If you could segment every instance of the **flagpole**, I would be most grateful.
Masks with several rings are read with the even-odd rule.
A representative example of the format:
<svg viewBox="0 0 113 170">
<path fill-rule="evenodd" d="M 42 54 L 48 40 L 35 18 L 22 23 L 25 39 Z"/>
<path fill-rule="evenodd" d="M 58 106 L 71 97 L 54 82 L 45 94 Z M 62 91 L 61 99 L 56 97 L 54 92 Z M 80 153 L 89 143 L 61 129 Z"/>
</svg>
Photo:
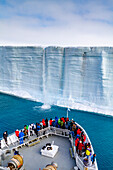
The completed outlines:
<svg viewBox="0 0 113 170">
<path fill-rule="evenodd" d="M 68 113 L 70 110 L 68 106 L 67 111 L 67 116 L 68 118 Z"/>
</svg>

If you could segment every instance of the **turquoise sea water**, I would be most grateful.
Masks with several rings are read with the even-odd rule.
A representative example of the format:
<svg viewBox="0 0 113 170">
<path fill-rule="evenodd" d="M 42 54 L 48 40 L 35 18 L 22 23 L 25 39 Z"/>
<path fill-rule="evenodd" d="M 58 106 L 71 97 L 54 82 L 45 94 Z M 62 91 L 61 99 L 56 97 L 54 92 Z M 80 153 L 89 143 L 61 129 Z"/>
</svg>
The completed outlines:
<svg viewBox="0 0 113 170">
<path fill-rule="evenodd" d="M 68 109 L 55 106 L 52 106 L 50 110 L 45 110 L 41 109 L 42 103 L 39 103 L 26 100 L 11 96 L 0 93 L 0 138 L 5 130 L 7 130 L 9 134 L 15 131 L 17 128 L 20 129 L 26 124 L 29 124 L 33 122 L 35 123 L 39 121 L 43 118 L 53 118 L 57 115 L 58 117 L 65 116 L 66 116 L 66 112 L 67 110 Z M 70 120 L 72 118 L 81 125 L 85 129 L 89 136 L 93 145 L 95 151 L 97 155 L 97 158 L 99 170 L 112 170 L 113 168 L 113 121 L 113 117 L 108 117 L 96 114 L 85 112 L 74 110 L 69 111 L 69 116 Z"/>
</svg>

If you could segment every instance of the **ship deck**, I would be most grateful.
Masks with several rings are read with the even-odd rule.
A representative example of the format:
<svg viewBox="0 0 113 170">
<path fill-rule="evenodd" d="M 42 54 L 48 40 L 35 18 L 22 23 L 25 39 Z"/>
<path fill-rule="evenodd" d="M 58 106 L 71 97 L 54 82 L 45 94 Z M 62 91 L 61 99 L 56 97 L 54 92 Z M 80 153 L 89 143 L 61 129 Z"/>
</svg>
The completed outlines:
<svg viewBox="0 0 113 170">
<path fill-rule="evenodd" d="M 25 170 L 36 170 L 40 169 L 42 170 L 44 167 L 52 162 L 53 162 L 57 163 L 58 167 L 58 170 L 64 170 L 62 169 L 69 170 L 73 170 L 75 165 L 75 160 L 71 158 L 70 151 L 69 153 L 69 148 L 71 148 L 71 144 L 68 138 L 63 137 L 59 136 L 52 135 L 47 137 L 46 136 L 41 139 L 39 143 L 33 146 L 29 147 L 24 146 L 26 147 L 19 148 L 19 152 L 22 156 L 23 154 L 24 164 Z M 45 143 L 52 143 L 53 140 L 54 142 L 54 144 L 60 147 L 56 155 L 52 158 L 41 155 L 41 148 L 47 144 Z M 7 161 L 8 163 L 11 158 L 10 156 L 2 162 L 4 166 L 7 166 Z M 31 136 L 30 138 L 32 138 Z"/>
<path fill-rule="evenodd" d="M 88 167 L 89 170 L 93 170 L 94 169 L 98 170 L 97 164 L 96 160 L 94 166 L 90 165 L 91 161 L 89 161 L 87 166 L 85 166 L 83 162 L 84 157 L 79 157 L 75 150 L 74 143 L 72 135 L 71 134 L 71 138 L 69 138 L 70 130 L 66 129 L 62 129 L 54 127 L 48 127 L 39 131 L 38 136 L 39 134 L 38 138 L 35 133 L 33 136 L 25 136 L 27 137 L 24 141 L 24 143 L 20 144 L 19 140 L 16 136 L 15 134 L 11 135 L 8 139 L 12 141 L 9 146 L 4 145 L 4 149 L 2 150 L 3 154 L 3 156 L 1 156 L 1 163 L 3 167 L 7 167 L 8 163 L 14 154 L 15 149 L 19 150 L 20 155 L 23 155 L 24 163 L 25 170 L 38 170 L 36 169 L 42 170 L 45 166 L 54 162 L 58 164 L 58 170 L 64 170 L 62 169 L 69 170 L 73 170 L 75 166 L 79 167 L 79 169 L 87 168 Z M 55 150 L 53 149 L 57 146 L 53 146 L 56 145 L 59 147 L 58 151 L 54 157 L 52 158 L 46 156 L 42 156 L 41 154 L 41 150 L 43 146 L 44 146 L 48 143 L 53 143 L 54 140 L 54 145 L 52 145 L 52 152 L 49 152 L 46 150 L 43 151 L 46 152 L 46 155 L 51 153 L 53 157 L 54 152 L 55 154 L 56 148 Z M 85 131 L 83 130 L 86 136 L 86 141 L 91 143 L 89 138 Z M 91 146 L 92 154 L 94 153 L 92 145 Z M 77 125 L 82 129 L 82 128 L 78 123 Z M 15 142 L 14 135 L 16 138 L 16 144 Z M 76 163 L 75 161 L 76 158 Z"/>
<path fill-rule="evenodd" d="M 55 162 L 58 164 L 58 170 L 64 169 L 67 170 L 73 170 L 75 165 L 75 160 L 72 159 L 70 155 L 69 149 L 71 146 L 69 139 L 52 135 L 54 136 L 50 136 L 47 138 L 45 137 L 39 141 L 41 142 L 36 145 L 28 148 L 23 149 L 20 149 L 20 153 L 23 155 L 24 159 L 24 165 L 26 170 L 37 170 L 37 168 L 41 168 L 42 169 L 48 164 L 49 164 L 54 161 Z M 59 149 L 57 153 L 54 158 L 46 157 L 47 156 L 42 156 L 40 152 L 41 148 L 47 144 L 45 143 L 52 143 L 53 140 L 54 142 L 54 144 L 59 146 Z"/>
</svg>

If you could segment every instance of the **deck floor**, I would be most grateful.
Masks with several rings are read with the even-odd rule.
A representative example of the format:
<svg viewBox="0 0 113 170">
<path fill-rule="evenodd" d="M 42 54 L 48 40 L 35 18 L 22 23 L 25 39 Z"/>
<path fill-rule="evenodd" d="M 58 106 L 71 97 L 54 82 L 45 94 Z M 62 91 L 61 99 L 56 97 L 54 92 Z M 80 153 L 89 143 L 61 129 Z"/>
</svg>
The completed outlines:
<svg viewBox="0 0 113 170">
<path fill-rule="evenodd" d="M 41 170 L 48 164 L 49 164 L 54 161 L 55 162 L 58 164 L 58 170 L 64 170 L 62 169 L 69 170 L 73 170 L 75 165 L 75 160 L 71 158 L 70 154 L 69 149 L 71 146 L 69 139 L 52 135 L 54 136 L 50 136 L 47 138 L 45 137 L 39 141 L 41 142 L 35 145 L 36 146 L 28 147 L 24 147 L 21 149 L 19 149 L 20 154 L 22 154 L 24 159 L 24 166 L 26 170 L 39 170 L 40 167 L 41 169 Z M 41 155 L 40 151 L 43 146 L 47 144 L 45 143 L 52 143 L 50 142 L 54 141 L 54 144 L 59 146 L 59 150 L 57 154 L 56 154 L 54 158 L 51 158 L 44 156 Z"/>
</svg>

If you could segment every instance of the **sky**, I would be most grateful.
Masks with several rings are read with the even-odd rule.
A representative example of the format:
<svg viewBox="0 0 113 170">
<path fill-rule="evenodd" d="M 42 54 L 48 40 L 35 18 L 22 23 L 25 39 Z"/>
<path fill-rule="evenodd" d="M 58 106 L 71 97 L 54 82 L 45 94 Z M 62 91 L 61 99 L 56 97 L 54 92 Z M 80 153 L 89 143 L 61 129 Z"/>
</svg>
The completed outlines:
<svg viewBox="0 0 113 170">
<path fill-rule="evenodd" d="M 50 45 L 54 46 L 113 46 L 113 0 L 0 0 L 0 45 L 27 45 L 46 46 Z"/>
</svg>

